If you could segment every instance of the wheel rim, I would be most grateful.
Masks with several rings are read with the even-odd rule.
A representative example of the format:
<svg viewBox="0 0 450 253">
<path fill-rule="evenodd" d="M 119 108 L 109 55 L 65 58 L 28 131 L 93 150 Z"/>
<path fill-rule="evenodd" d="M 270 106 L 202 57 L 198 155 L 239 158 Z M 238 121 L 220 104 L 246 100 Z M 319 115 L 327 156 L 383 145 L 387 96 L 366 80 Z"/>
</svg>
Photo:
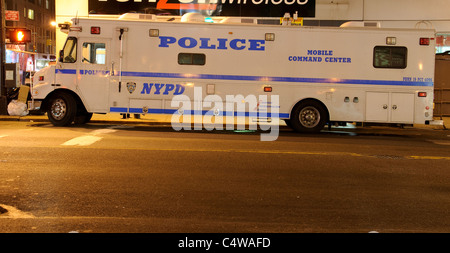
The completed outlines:
<svg viewBox="0 0 450 253">
<path fill-rule="evenodd" d="M 307 106 L 300 111 L 299 116 L 300 123 L 305 127 L 309 128 L 313 128 L 319 124 L 320 120 L 320 113 L 318 109 L 314 107 L 310 106 Z"/>
<path fill-rule="evenodd" d="M 51 107 L 51 114 L 53 118 L 57 120 L 61 120 L 65 116 L 67 111 L 67 107 L 65 101 L 61 99 L 57 98 L 53 103 Z"/>
</svg>

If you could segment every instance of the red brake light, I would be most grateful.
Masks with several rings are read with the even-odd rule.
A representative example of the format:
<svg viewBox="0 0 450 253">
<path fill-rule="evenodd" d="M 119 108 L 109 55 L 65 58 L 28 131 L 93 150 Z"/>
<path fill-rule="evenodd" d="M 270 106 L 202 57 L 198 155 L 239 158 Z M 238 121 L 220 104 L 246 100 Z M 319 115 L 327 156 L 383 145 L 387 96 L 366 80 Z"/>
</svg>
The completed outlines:
<svg viewBox="0 0 450 253">
<path fill-rule="evenodd" d="M 429 45 L 430 43 L 430 38 L 420 38 L 420 45 Z"/>
<path fill-rule="evenodd" d="M 44 81 L 44 76 L 39 76 L 39 81 Z"/>
<path fill-rule="evenodd" d="M 426 97 L 427 96 L 427 92 L 419 92 L 418 95 L 418 97 Z"/>
</svg>

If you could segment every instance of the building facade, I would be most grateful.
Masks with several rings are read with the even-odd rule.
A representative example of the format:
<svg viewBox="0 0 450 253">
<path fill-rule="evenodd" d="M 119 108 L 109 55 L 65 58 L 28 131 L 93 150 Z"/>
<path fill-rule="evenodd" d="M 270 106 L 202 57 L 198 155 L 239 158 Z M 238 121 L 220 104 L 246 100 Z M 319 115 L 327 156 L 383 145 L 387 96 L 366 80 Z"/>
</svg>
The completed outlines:
<svg viewBox="0 0 450 253">
<path fill-rule="evenodd" d="M 31 30 L 31 42 L 23 44 L 17 44 L 9 43 L 8 32 L 6 35 L 6 53 L 5 57 L 6 63 L 18 63 L 20 67 L 21 72 L 22 83 L 25 83 L 25 74 L 22 72 L 34 72 L 46 66 L 51 62 L 56 60 L 55 54 L 56 50 L 56 34 L 55 11 L 55 0 L 5 0 L 5 8 L 6 12 L 12 13 L 13 18 L 6 18 L 5 24 L 7 29 L 12 28 L 25 28 Z"/>
<path fill-rule="evenodd" d="M 55 0 L 5 0 L 6 8 L 7 11 L 19 11 L 19 21 L 10 21 L 6 20 L 6 28 L 26 28 L 31 30 L 32 38 L 31 43 L 27 43 L 23 49 L 29 52 L 51 54 L 55 54 L 55 26 L 51 23 L 55 21 Z"/>
</svg>

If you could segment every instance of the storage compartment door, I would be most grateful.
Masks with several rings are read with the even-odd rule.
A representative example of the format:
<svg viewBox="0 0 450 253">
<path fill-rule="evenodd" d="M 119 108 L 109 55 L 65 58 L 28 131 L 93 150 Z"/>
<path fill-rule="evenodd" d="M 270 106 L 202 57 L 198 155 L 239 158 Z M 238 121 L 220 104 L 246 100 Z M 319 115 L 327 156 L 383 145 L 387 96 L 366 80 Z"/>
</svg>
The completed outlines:
<svg viewBox="0 0 450 253">
<path fill-rule="evenodd" d="M 375 92 L 367 92 L 366 97 L 366 121 L 369 122 L 388 122 L 389 116 L 389 93 Z"/>
<path fill-rule="evenodd" d="M 414 94 L 406 93 L 392 93 L 391 96 L 391 122 L 394 123 L 403 123 L 412 124 L 414 120 Z"/>
</svg>

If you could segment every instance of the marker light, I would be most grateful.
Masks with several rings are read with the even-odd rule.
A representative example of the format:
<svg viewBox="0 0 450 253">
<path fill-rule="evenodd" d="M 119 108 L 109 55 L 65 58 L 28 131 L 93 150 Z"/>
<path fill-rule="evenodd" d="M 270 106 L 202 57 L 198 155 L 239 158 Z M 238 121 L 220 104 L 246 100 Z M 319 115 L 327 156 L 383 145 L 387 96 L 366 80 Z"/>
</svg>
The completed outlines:
<svg viewBox="0 0 450 253">
<path fill-rule="evenodd" d="M 100 34 L 100 27 L 91 27 L 91 34 Z"/>
<path fill-rule="evenodd" d="M 159 29 L 150 29 L 149 32 L 149 36 L 152 37 L 159 37 Z"/>
<path fill-rule="evenodd" d="M 426 97 L 427 96 L 427 92 L 418 92 L 418 97 Z"/>
<path fill-rule="evenodd" d="M 389 45 L 396 45 L 396 37 L 386 37 L 386 44 Z"/>
<path fill-rule="evenodd" d="M 275 39 L 275 34 L 273 33 L 266 33 L 265 36 L 265 40 L 268 41 L 274 41 Z"/>
<path fill-rule="evenodd" d="M 265 87 L 264 88 L 264 92 L 272 92 L 272 87 L 267 86 Z"/>
<path fill-rule="evenodd" d="M 420 38 L 420 45 L 429 45 L 430 43 L 430 38 Z"/>
</svg>

